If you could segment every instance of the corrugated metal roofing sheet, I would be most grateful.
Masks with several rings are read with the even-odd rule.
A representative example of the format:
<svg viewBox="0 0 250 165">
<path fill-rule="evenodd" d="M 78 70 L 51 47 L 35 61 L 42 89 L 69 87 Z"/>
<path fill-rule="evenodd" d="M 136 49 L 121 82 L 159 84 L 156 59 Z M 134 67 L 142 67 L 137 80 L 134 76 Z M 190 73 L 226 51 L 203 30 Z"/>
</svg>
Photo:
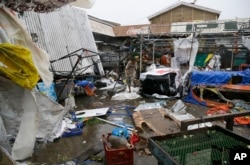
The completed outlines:
<svg viewBox="0 0 250 165">
<path fill-rule="evenodd" d="M 93 32 L 105 35 L 114 37 L 115 36 L 114 34 L 113 27 L 110 26 L 99 22 L 90 20 L 90 22 L 92 29 Z"/>
<path fill-rule="evenodd" d="M 68 54 L 82 48 L 90 51 L 79 51 L 76 53 L 82 57 L 91 56 L 87 58 L 83 58 L 79 64 L 77 74 L 94 74 L 94 68 L 93 61 L 98 62 L 97 66 L 102 75 L 104 74 L 103 68 L 100 62 L 100 58 L 97 53 L 97 49 L 87 14 L 84 10 L 76 8 L 69 6 L 65 6 L 55 11 L 48 13 L 37 13 L 26 11 L 21 18 L 25 23 L 29 32 L 37 35 L 38 40 L 35 42 L 38 46 L 46 51 L 50 56 L 50 60 L 56 60 L 67 55 Z M 69 74 L 77 60 L 76 56 L 71 59 L 67 58 L 63 60 L 59 60 L 51 64 L 53 68 L 57 74 Z"/>
</svg>

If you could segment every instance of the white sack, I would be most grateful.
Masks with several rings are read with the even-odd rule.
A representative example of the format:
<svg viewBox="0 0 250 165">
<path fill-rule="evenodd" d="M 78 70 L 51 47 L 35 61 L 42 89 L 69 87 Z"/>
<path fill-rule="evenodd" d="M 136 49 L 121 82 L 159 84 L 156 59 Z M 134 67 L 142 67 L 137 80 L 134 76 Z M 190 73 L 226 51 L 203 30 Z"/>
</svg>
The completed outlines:
<svg viewBox="0 0 250 165">
<path fill-rule="evenodd" d="M 48 97 L 41 93 L 37 91 L 34 93 L 36 94 L 37 104 L 39 108 L 38 111 L 39 111 L 38 116 L 38 128 L 37 132 L 36 137 L 41 138 L 44 142 L 48 141 L 52 141 L 56 138 L 58 138 L 57 133 L 60 132 L 61 132 L 61 127 L 63 118 L 68 111 L 69 110 L 65 110 L 63 106 L 52 100 Z"/>
<path fill-rule="evenodd" d="M 24 89 L 23 102 L 23 111 L 20 128 L 19 129 L 18 134 L 15 140 L 15 142 L 12 148 L 12 152 L 11 154 L 14 160 L 22 160 L 26 158 L 28 158 L 32 156 L 33 150 L 35 144 L 36 138 L 37 125 L 38 109 L 36 102 L 35 96 L 33 91 L 30 91 L 26 89 Z"/>
<path fill-rule="evenodd" d="M 1 133 L 7 132 L 5 133 L 10 137 L 16 138 L 15 142 L 12 148 L 11 154 L 14 160 L 21 160 L 26 159 L 32 156 L 33 151 L 36 139 L 38 135 L 44 141 L 54 139 L 58 132 L 60 132 L 62 122 L 64 115 L 69 111 L 63 107 L 63 106 L 52 100 L 47 96 L 35 90 L 31 91 L 23 88 L 9 80 L 1 77 L 0 80 L 0 115 L 3 121 L 3 126 Z"/>
</svg>

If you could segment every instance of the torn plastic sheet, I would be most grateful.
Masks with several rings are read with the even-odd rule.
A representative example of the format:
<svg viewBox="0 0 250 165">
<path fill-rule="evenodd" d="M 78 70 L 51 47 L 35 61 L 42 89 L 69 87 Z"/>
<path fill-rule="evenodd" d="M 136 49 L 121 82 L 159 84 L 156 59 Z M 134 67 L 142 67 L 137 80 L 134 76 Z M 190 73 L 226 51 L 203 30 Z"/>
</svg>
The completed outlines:
<svg viewBox="0 0 250 165">
<path fill-rule="evenodd" d="M 169 109 L 165 109 L 166 114 L 168 114 L 168 116 L 172 116 L 176 121 L 180 121 L 181 123 L 181 121 L 195 118 L 196 117 L 191 114 L 186 112 L 186 105 L 180 100 L 179 100 Z M 205 127 L 211 127 L 212 125 L 212 123 L 210 122 L 205 122 L 203 123 L 202 123 L 191 125 L 188 126 L 188 130 L 189 130 Z"/>
<path fill-rule="evenodd" d="M 95 84 L 97 87 L 98 83 L 101 84 L 105 85 L 103 87 L 99 87 L 98 90 L 102 91 L 109 90 L 113 90 L 117 92 L 119 92 L 123 91 L 126 87 L 126 85 L 109 78 L 101 78 L 101 79 L 96 81 Z"/>
<path fill-rule="evenodd" d="M 242 36 L 242 44 L 246 47 L 247 47 L 249 51 L 250 49 L 250 38 L 248 37 Z"/>
<path fill-rule="evenodd" d="M 189 62 L 189 67 L 185 74 L 184 74 L 182 78 L 184 82 L 188 77 L 188 76 L 193 69 L 194 69 L 194 65 L 196 57 L 198 51 L 199 43 L 197 39 L 192 35 L 188 37 L 176 40 L 174 40 L 174 51 L 175 57 L 171 59 L 171 63 L 174 63 L 176 67 L 180 67 L 180 64 L 184 63 Z"/>
<path fill-rule="evenodd" d="M 152 97 L 160 99 L 172 99 L 174 97 L 175 98 L 179 98 L 180 96 L 181 95 L 177 94 L 174 96 L 168 97 L 170 96 L 164 95 L 160 95 L 156 93 L 155 93 L 151 95 Z"/>
<path fill-rule="evenodd" d="M 134 110 L 135 111 L 146 110 L 151 109 L 164 108 L 162 107 L 166 106 L 166 102 L 164 101 L 157 101 L 159 102 L 147 103 L 142 103 L 137 106 Z"/>
<path fill-rule="evenodd" d="M 176 40 L 174 40 L 174 54 L 176 58 L 176 61 L 181 64 L 188 62 L 189 62 L 190 65 L 188 66 L 193 67 L 195 60 L 198 49 L 199 44 L 197 39 L 196 38 L 192 38 L 195 36 L 191 36 L 187 38 L 183 38 Z"/>
<path fill-rule="evenodd" d="M 63 118 L 69 110 L 73 104 L 68 105 L 70 106 L 65 105 L 65 108 L 61 105 L 56 102 L 55 102 L 48 97 L 39 92 L 36 92 L 37 105 L 39 109 L 38 122 L 38 128 L 36 136 L 38 138 L 45 142 L 48 141 L 52 141 L 56 138 L 60 137 L 61 127 Z"/>
<path fill-rule="evenodd" d="M 12 152 L 11 154 L 14 160 L 23 160 L 23 159 L 31 156 L 32 154 L 36 139 L 36 132 L 38 124 L 36 120 L 37 120 L 38 114 L 38 107 L 36 104 L 35 96 L 34 91 L 30 91 L 26 89 L 24 90 L 23 101 L 23 106 L 22 104 L 23 109 L 23 113 L 21 116 L 21 121 L 18 133 L 16 137 L 15 142 L 12 148 Z"/>
<path fill-rule="evenodd" d="M 117 93 L 113 96 L 112 96 L 111 100 L 131 100 L 140 98 L 142 97 L 138 94 L 137 94 L 139 90 L 139 88 L 137 87 L 131 87 L 131 93 L 127 92 L 128 89 L 126 88 L 127 89 L 123 92 Z"/>
<path fill-rule="evenodd" d="M 185 111 L 186 109 L 186 105 L 179 99 L 170 109 L 170 111 L 176 113 L 176 112 Z"/>
<path fill-rule="evenodd" d="M 0 114 L 2 118 L 4 127 L 9 138 L 14 138 L 15 140 L 14 144 L 12 148 L 11 154 L 14 160 L 22 160 L 31 157 L 33 152 L 34 146 L 37 136 L 41 138 L 45 142 L 49 139 L 53 139 L 55 134 L 60 131 L 63 117 L 67 112 L 65 108 L 56 102 L 53 101 L 49 98 L 43 94 L 34 90 L 31 91 L 20 87 L 9 80 L 4 78 L 0 78 L 0 82 L 3 83 L 8 84 L 7 88 L 0 91 Z M 8 143 L 7 139 L 3 139 Z"/>
</svg>

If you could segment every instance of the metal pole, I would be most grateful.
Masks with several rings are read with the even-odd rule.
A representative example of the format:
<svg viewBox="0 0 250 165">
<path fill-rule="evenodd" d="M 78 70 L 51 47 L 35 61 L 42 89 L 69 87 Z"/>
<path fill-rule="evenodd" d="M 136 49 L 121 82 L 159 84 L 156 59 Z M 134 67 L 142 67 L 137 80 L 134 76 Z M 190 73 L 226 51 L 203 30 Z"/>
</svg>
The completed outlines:
<svg viewBox="0 0 250 165">
<path fill-rule="evenodd" d="M 233 44 L 232 47 L 232 51 L 231 64 L 231 70 L 233 70 L 233 63 L 234 59 L 233 48 Z"/>
<path fill-rule="evenodd" d="M 141 74 L 142 66 L 142 37 L 140 37 L 140 72 Z"/>
<path fill-rule="evenodd" d="M 153 40 L 153 64 L 155 64 L 155 60 L 154 55 L 155 51 L 154 53 L 155 45 Z"/>
<path fill-rule="evenodd" d="M 101 119 L 103 118 L 96 117 L 96 119 L 97 119 L 110 124 L 123 128 L 125 128 L 125 126 L 121 125 L 118 124 L 107 120 Z M 127 127 L 128 132 L 129 131 L 133 131 L 135 129 L 129 128 Z"/>
</svg>

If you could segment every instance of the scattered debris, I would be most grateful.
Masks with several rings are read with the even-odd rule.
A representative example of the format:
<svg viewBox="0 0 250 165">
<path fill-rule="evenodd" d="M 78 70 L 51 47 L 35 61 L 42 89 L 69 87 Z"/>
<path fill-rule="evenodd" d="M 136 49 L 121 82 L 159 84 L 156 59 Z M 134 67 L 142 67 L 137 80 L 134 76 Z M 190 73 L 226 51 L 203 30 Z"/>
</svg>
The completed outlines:
<svg viewBox="0 0 250 165">
<path fill-rule="evenodd" d="M 110 109 L 109 107 L 105 107 L 103 108 L 91 109 L 79 110 L 75 112 L 76 118 L 85 118 L 97 116 L 105 116 Z"/>
<path fill-rule="evenodd" d="M 176 69 L 164 67 L 160 68 L 153 69 L 146 72 L 140 74 L 141 87 L 140 92 L 141 94 L 146 96 L 150 95 L 155 97 L 158 98 L 171 98 L 180 97 L 179 88 L 180 90 L 181 80 L 181 74 L 179 69 Z"/>
</svg>

